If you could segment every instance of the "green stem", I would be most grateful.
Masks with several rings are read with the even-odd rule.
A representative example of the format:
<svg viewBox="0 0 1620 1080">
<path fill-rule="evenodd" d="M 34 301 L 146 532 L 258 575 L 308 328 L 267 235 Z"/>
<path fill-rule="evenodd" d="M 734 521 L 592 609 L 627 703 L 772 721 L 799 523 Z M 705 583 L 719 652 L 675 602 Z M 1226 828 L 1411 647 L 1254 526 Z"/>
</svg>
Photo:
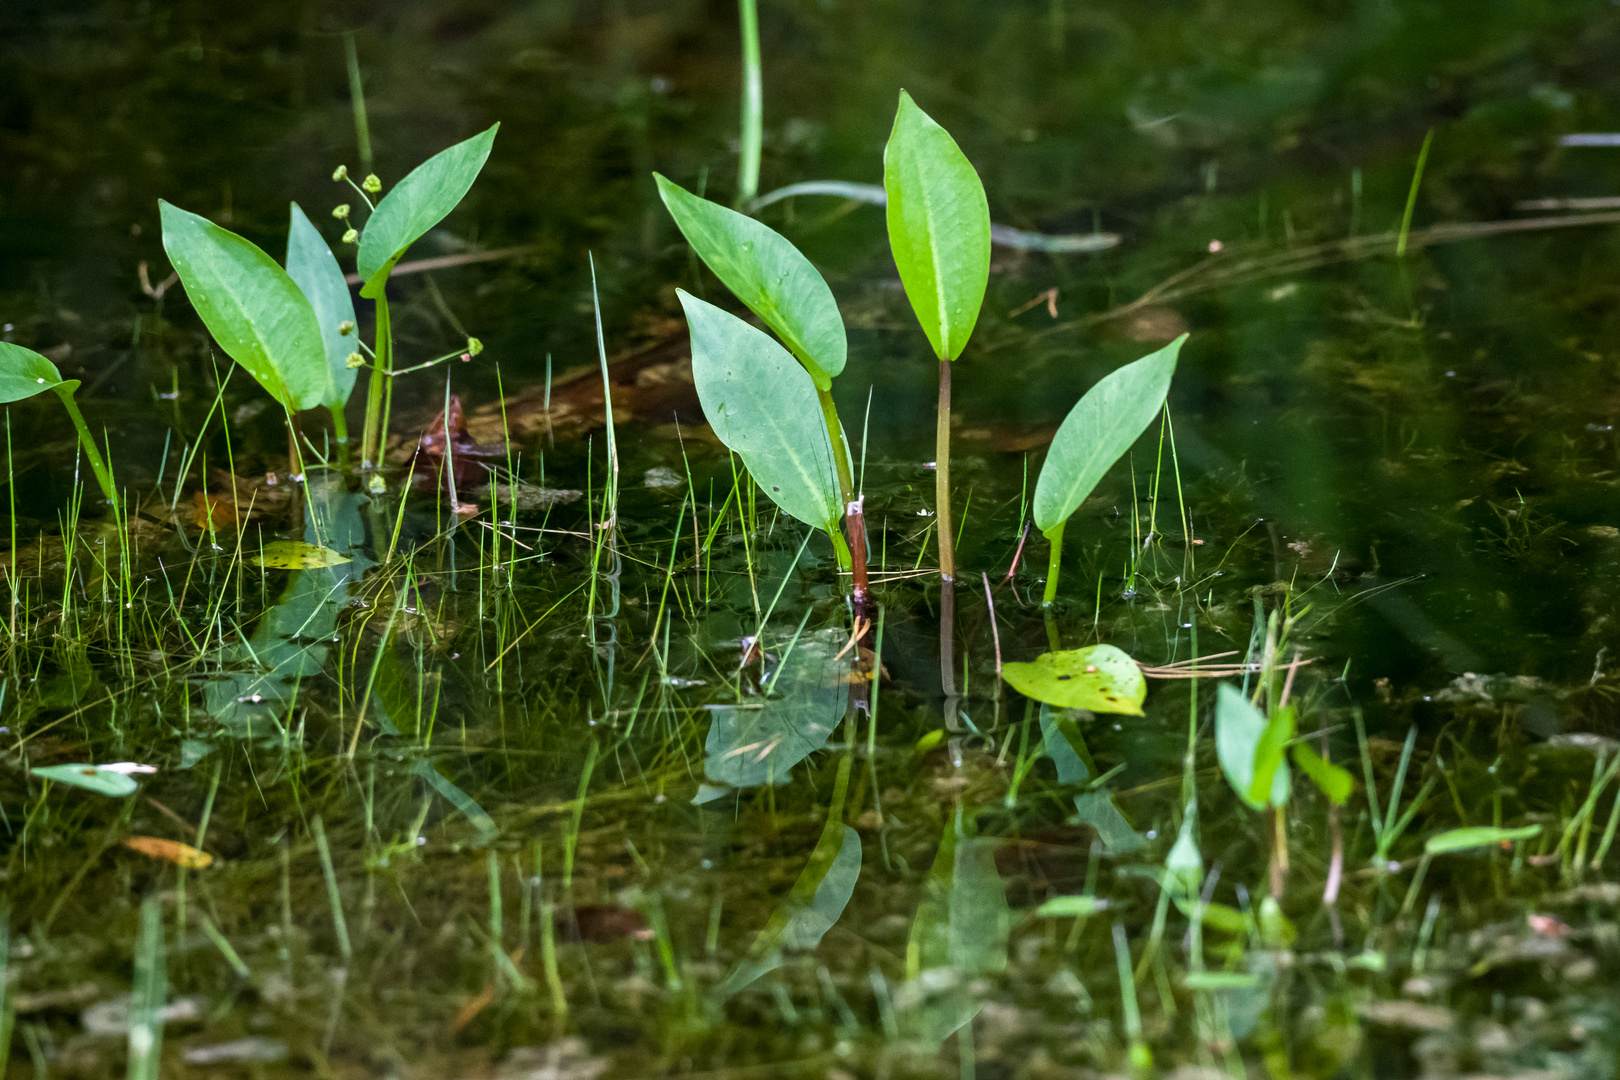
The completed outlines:
<svg viewBox="0 0 1620 1080">
<path fill-rule="evenodd" d="M 90 466 L 109 504 L 116 513 L 119 508 L 119 502 L 111 474 L 74 400 L 72 389 L 62 384 L 53 387 L 69 414 L 74 425 Z"/>
<path fill-rule="evenodd" d="M 334 431 L 334 440 L 337 447 L 340 466 L 346 470 L 349 465 L 349 438 L 346 424 L 346 420 L 343 405 L 329 407 Z"/>
<path fill-rule="evenodd" d="M 818 388 L 817 392 L 830 442 L 839 486 L 842 506 L 847 509 L 855 499 L 847 449 L 837 411 L 829 390 Z M 832 535 L 840 571 L 852 571 L 852 556 L 850 548 L 834 527 L 828 531 Z"/>
<path fill-rule="evenodd" d="M 1064 530 L 1066 522 L 1060 522 L 1045 534 L 1049 542 L 1049 560 L 1047 578 L 1043 598 L 1043 607 L 1051 607 L 1055 602 L 1059 581 Z"/>
<path fill-rule="evenodd" d="M 936 514 L 941 576 L 947 581 L 953 581 L 956 574 L 950 496 L 951 361 L 941 360 L 939 364 L 939 388 L 936 431 Z"/>
<path fill-rule="evenodd" d="M 392 341 L 390 315 L 386 296 L 380 293 L 375 300 L 376 324 L 374 338 L 374 357 L 368 385 L 368 395 L 362 438 L 361 461 L 362 468 L 380 467 L 383 398 L 384 386 L 392 366 Z"/>
<path fill-rule="evenodd" d="M 756 0 L 739 0 L 739 8 L 743 53 L 743 100 L 741 120 L 738 197 L 740 203 L 748 203 L 757 194 L 762 138 L 762 94 L 761 63 Z"/>
</svg>

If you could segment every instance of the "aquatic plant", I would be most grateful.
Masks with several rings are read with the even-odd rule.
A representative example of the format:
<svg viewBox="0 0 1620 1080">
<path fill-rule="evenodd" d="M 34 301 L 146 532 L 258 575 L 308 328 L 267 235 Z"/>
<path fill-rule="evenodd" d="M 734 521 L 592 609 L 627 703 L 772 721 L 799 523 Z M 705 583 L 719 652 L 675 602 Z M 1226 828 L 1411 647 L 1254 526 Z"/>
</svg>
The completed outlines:
<svg viewBox="0 0 1620 1080">
<path fill-rule="evenodd" d="M 47 390 L 54 391 L 73 421 L 79 443 L 108 503 L 117 512 L 119 501 L 110 470 L 87 426 L 74 398 L 74 393 L 80 385 L 80 380 L 63 380 L 56 366 L 46 357 L 22 346 L 7 342 L 0 342 L 0 405 L 28 399 Z"/>
</svg>

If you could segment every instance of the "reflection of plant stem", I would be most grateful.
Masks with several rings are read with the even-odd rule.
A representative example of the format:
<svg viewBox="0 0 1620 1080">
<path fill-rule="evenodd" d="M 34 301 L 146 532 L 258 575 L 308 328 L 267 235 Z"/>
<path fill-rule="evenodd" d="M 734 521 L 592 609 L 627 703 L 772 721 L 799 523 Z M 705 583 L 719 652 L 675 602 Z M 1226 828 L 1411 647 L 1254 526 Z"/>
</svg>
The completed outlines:
<svg viewBox="0 0 1620 1080">
<path fill-rule="evenodd" d="M 90 466 L 109 504 L 116 513 L 119 507 L 119 502 L 110 472 L 73 398 L 73 390 L 63 383 L 53 387 L 68 413 L 74 425 Z"/>
<path fill-rule="evenodd" d="M 1060 572 L 1064 530 L 1066 522 L 1060 522 L 1045 533 L 1049 543 L 1049 558 L 1047 578 L 1043 598 L 1043 607 L 1049 608 L 1054 604 L 1057 592 Z"/>
</svg>

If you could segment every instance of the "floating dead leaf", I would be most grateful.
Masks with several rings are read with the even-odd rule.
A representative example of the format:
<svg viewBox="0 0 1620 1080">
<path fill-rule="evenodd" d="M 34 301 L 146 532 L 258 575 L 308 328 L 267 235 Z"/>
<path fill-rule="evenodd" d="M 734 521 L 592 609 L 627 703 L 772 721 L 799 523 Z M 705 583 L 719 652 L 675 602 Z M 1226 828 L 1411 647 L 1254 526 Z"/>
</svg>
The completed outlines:
<svg viewBox="0 0 1620 1080">
<path fill-rule="evenodd" d="M 266 543 L 260 553 L 251 560 L 258 565 L 269 568 L 299 570 L 335 566 L 352 561 L 351 556 L 342 554 L 334 550 L 300 541 L 285 540 Z"/>
<path fill-rule="evenodd" d="M 187 869 L 200 869 L 208 867 L 213 861 L 213 856 L 183 843 L 162 838 L 146 836 L 132 836 L 123 841 L 124 846 L 150 857 L 167 860 Z"/>
</svg>

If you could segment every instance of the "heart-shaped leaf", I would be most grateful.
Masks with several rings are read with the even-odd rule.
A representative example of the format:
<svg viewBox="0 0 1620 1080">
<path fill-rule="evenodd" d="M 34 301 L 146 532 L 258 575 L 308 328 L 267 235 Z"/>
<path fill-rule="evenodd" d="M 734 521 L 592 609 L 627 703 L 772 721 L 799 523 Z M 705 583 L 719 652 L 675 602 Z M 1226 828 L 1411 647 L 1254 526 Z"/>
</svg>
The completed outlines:
<svg viewBox="0 0 1620 1080">
<path fill-rule="evenodd" d="M 1034 522 L 1044 534 L 1064 523 L 1089 495 L 1108 470 L 1126 453 L 1163 407 L 1181 346 L 1188 336 L 1184 334 L 1160 350 L 1112 372 L 1097 383 L 1079 401 L 1058 428 L 1037 482 L 1033 506 Z"/>
<path fill-rule="evenodd" d="M 113 797 L 124 797 L 137 790 L 137 782 L 125 771 L 101 766 L 74 763 L 54 766 L 34 767 L 29 771 L 35 776 Z"/>
<path fill-rule="evenodd" d="M 1024 696 L 1062 708 L 1083 708 L 1094 712 L 1141 715 L 1146 693 L 1146 682 L 1139 668 L 1127 654 L 1114 646 L 1104 644 L 1081 649 L 1047 653 L 1028 663 L 1008 663 L 1003 666 L 1003 678 Z"/>
<path fill-rule="evenodd" d="M 1273 773 L 1268 798 L 1255 798 L 1252 794 L 1256 777 L 1257 754 L 1268 727 L 1268 720 L 1249 701 L 1240 690 L 1230 684 L 1222 684 L 1218 689 L 1216 707 L 1216 746 L 1219 763 L 1232 788 L 1247 804 L 1256 809 L 1285 805 L 1290 792 L 1290 776 L 1286 762 L 1278 762 Z"/>
<path fill-rule="evenodd" d="M 740 455 L 757 484 L 788 514 L 819 529 L 835 530 L 842 513 L 831 447 L 812 376 L 768 335 L 713 305 L 677 289 L 691 332 L 693 378 L 705 415 L 720 441 Z"/>
<path fill-rule="evenodd" d="M 323 403 L 328 382 L 327 361 L 315 312 L 299 287 L 269 255 L 247 240 L 203 218 L 160 200 L 164 248 L 193 306 L 220 347 L 290 411 L 312 408 Z"/>
<path fill-rule="evenodd" d="M 498 128 L 498 123 L 478 135 L 450 147 L 423 162 L 389 191 L 364 225 L 357 257 L 357 269 L 363 284 L 361 295 L 370 299 L 379 296 L 391 270 L 412 243 L 421 238 L 453 210 L 470 189 L 488 157 Z"/>
<path fill-rule="evenodd" d="M 1505 844 L 1538 836 L 1543 829 L 1539 824 L 1514 828 L 1482 827 L 1466 827 L 1447 831 L 1430 837 L 1425 844 L 1424 853 L 1431 856 Z"/>
<path fill-rule="evenodd" d="M 291 203 L 286 271 L 308 301 L 316 317 L 326 358 L 327 380 L 321 403 L 331 409 L 341 409 L 349 398 L 356 376 L 356 370 L 348 366 L 347 357 L 358 349 L 352 327 L 355 322 L 354 304 L 339 263 L 323 238 L 296 203 Z M 346 335 L 341 331 L 344 323 L 350 324 L 350 333 Z"/>
<path fill-rule="evenodd" d="M 937 357 L 952 361 L 964 350 L 979 315 L 987 285 L 991 247 L 991 227 L 986 196 L 978 174 L 949 134 L 921 110 L 903 90 L 884 156 L 884 187 L 887 195 L 886 220 L 891 249 L 905 292 Z"/>
<path fill-rule="evenodd" d="M 691 246 L 727 288 L 775 332 L 812 375 L 819 389 L 827 389 L 846 364 L 847 344 L 843 322 L 830 288 L 817 270 L 790 241 L 759 221 L 697 196 L 655 173 L 662 200 Z"/>
<path fill-rule="evenodd" d="M 21 346 L 0 341 L 0 405 L 26 399 L 46 390 L 53 389 L 64 382 L 54 364 L 43 355 Z"/>
</svg>

